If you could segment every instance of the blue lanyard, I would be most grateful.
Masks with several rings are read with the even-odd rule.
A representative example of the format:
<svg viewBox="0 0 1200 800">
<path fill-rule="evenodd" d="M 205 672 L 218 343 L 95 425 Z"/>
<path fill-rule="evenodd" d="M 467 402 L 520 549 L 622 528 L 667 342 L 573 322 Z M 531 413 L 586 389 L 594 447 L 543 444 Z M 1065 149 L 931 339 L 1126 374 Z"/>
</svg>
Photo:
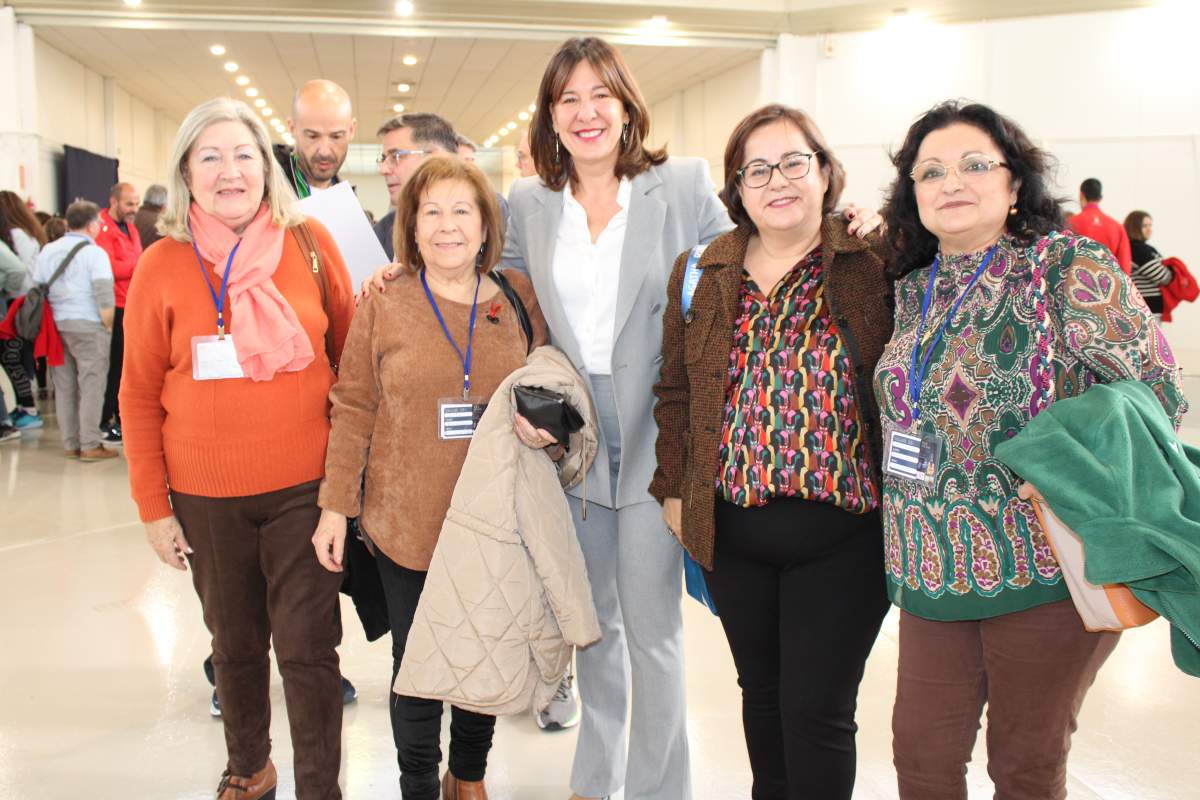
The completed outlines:
<svg viewBox="0 0 1200 800">
<path fill-rule="evenodd" d="M 988 267 L 997 249 L 994 245 L 988 252 L 968 284 L 959 295 L 929 346 L 921 357 L 922 345 L 937 274 L 939 269 L 940 257 L 935 257 L 922 303 L 921 314 L 912 356 L 909 386 L 909 397 L 914 420 L 919 418 L 919 400 L 922 387 L 926 377 L 931 357 L 959 309 Z"/>
<path fill-rule="evenodd" d="M 428 285 L 425 272 L 422 268 L 420 275 L 423 288 L 428 301 L 432 308 L 446 338 L 454 349 L 463 367 L 463 398 L 468 399 L 470 390 L 470 378 L 472 358 L 473 334 L 476 324 L 478 296 L 480 285 L 480 277 L 478 273 L 474 299 L 472 306 L 469 323 L 467 348 L 465 356 L 455 341 L 447 326 L 436 301 Z"/>
<path fill-rule="evenodd" d="M 217 325 L 219 338 L 223 339 L 225 331 L 223 313 L 224 302 L 232 265 L 236 253 L 240 247 L 241 239 L 236 243 L 228 258 L 226 267 L 223 275 L 219 294 L 214 291 L 208 278 L 208 273 L 204 266 L 203 260 L 192 236 L 192 246 L 204 279 L 205 286 L 209 291 L 217 311 Z"/>
</svg>

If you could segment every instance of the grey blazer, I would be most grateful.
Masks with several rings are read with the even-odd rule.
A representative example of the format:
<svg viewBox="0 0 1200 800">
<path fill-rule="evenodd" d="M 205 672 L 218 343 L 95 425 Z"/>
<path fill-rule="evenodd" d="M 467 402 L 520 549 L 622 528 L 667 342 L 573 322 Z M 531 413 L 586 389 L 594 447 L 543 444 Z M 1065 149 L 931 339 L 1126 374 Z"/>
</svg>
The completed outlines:
<svg viewBox="0 0 1200 800">
<path fill-rule="evenodd" d="M 706 161 L 692 158 L 673 158 L 633 178 L 627 228 L 620 263 L 612 380 L 621 432 L 621 464 L 616 488 L 611 486 L 607 446 L 601 434 L 600 449 L 587 477 L 588 499 L 613 508 L 654 500 L 648 490 L 656 466 L 655 445 L 658 429 L 652 414 L 655 400 L 652 387 L 658 381 L 661 362 L 662 315 L 666 307 L 666 285 L 677 255 L 699 243 L 706 243 L 734 227 L 716 194 Z M 510 215 L 501 263 L 528 272 L 549 327 L 551 342 L 563 351 L 592 386 L 583 364 L 581 350 L 568 321 L 551 273 L 563 205 L 563 193 L 549 189 L 537 176 L 518 180 L 509 192 Z M 581 497 L 581 485 L 570 492 Z"/>
</svg>

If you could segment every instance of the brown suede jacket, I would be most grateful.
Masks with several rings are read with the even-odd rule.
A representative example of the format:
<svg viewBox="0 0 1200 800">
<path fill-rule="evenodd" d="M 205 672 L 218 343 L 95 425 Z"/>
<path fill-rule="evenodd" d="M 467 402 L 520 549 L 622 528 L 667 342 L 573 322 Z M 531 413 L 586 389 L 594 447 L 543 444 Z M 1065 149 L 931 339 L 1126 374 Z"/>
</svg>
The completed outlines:
<svg viewBox="0 0 1200 800">
<path fill-rule="evenodd" d="M 656 448 L 658 466 L 649 490 L 660 502 L 669 497 L 683 498 L 682 537 L 685 548 L 706 570 L 713 567 L 715 482 L 728 385 L 727 370 L 750 232 L 740 227 L 713 240 L 698 262 L 702 272 L 686 318 L 681 312 L 681 289 L 688 253 L 678 256 L 668 283 L 668 303 L 663 322 L 663 360 L 654 414 L 659 430 Z M 856 395 L 871 454 L 872 476 L 879 488 L 882 449 L 878 409 L 873 390 L 874 369 L 893 330 L 891 283 L 884 275 L 884 246 L 875 234 L 864 240 L 847 234 L 845 222 L 830 214 L 822 222 L 823 265 L 830 311 L 853 362 Z"/>
</svg>

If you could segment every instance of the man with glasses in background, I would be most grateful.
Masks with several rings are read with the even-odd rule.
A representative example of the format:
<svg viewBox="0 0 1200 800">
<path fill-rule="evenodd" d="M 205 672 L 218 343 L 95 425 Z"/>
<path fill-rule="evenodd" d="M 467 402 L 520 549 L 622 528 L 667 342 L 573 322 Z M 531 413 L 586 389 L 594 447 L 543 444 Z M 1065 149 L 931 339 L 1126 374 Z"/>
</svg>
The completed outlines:
<svg viewBox="0 0 1200 800">
<path fill-rule="evenodd" d="M 381 138 L 382 152 L 379 158 L 378 172 L 385 178 L 392 209 L 375 225 L 375 232 L 388 258 L 394 261 L 393 234 L 397 199 L 402 188 L 427 155 L 441 152 L 453 154 L 457 153 L 458 144 L 455 132 L 448 122 L 437 114 L 414 112 L 395 116 L 383 124 L 376 133 Z"/>
</svg>

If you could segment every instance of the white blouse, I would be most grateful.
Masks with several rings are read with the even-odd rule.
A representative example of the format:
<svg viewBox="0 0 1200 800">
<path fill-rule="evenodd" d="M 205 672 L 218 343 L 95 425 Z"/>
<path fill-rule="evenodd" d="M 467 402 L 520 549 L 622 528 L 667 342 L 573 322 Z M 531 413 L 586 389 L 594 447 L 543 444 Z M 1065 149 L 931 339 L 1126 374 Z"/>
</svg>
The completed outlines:
<svg viewBox="0 0 1200 800">
<path fill-rule="evenodd" d="M 627 229 L 628 211 L 632 188 L 631 181 L 622 178 L 619 185 L 617 199 L 620 209 L 612 218 L 593 244 L 585 210 L 573 196 L 569 184 L 563 188 L 563 211 L 558 229 L 552 269 L 554 284 L 589 374 L 611 375 L 616 319 L 616 309 L 621 258 Z"/>
</svg>

